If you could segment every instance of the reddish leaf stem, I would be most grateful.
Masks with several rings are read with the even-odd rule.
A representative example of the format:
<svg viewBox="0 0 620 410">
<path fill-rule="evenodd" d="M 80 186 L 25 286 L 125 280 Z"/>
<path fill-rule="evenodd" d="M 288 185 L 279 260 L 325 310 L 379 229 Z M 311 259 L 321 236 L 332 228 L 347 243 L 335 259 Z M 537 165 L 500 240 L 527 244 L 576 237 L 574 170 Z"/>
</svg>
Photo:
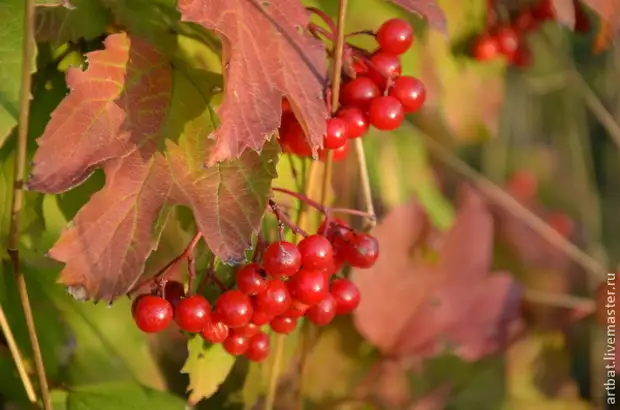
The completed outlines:
<svg viewBox="0 0 620 410">
<path fill-rule="evenodd" d="M 333 34 L 329 32 L 323 28 L 315 24 L 310 24 L 308 25 L 308 29 L 311 34 L 316 38 L 319 40 L 322 40 L 321 36 L 330 41 L 334 40 Z"/>
<path fill-rule="evenodd" d="M 323 213 L 326 213 L 326 207 L 320 203 L 311 199 L 305 195 L 301 193 L 295 192 L 285 188 L 272 187 L 272 191 L 280 192 L 286 194 L 295 198 L 318 210 Z"/>
<path fill-rule="evenodd" d="M 345 38 L 348 38 L 359 35 L 367 35 L 375 37 L 376 35 L 374 31 L 370 30 L 361 30 L 363 31 L 358 31 L 349 33 L 345 35 Z"/>
<path fill-rule="evenodd" d="M 274 201 L 270 199 L 269 202 L 269 206 L 278 221 L 279 228 L 282 226 L 287 226 L 295 233 L 302 236 L 307 237 L 309 234 L 302 229 L 290 219 L 287 215 L 282 212 Z M 282 234 L 279 240 L 282 240 L 284 236 Z"/>
<path fill-rule="evenodd" d="M 329 28 L 332 33 L 334 33 L 337 31 L 336 26 L 332 18 L 329 16 L 323 11 L 314 7 L 307 7 L 306 9 L 311 13 L 316 15 L 324 21 Z"/>
</svg>

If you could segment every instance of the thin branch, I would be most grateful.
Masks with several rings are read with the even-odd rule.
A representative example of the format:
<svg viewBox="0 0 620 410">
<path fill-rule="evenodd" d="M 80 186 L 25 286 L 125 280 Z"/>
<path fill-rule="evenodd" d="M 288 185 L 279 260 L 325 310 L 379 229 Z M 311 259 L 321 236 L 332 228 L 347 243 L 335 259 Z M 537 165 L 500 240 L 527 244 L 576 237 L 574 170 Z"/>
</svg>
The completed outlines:
<svg viewBox="0 0 620 410">
<path fill-rule="evenodd" d="M 544 221 L 508 194 L 500 187 L 496 185 L 446 149 L 438 142 L 424 132 L 419 133 L 424 136 L 427 146 L 434 155 L 455 171 L 471 181 L 475 186 L 491 200 L 512 213 L 549 243 L 566 254 L 572 260 L 600 280 L 606 277 L 606 270 L 597 260 L 586 253 L 553 229 Z"/>
<path fill-rule="evenodd" d="M 34 58 L 34 0 L 25 0 L 23 41 L 22 46 L 22 66 L 20 90 L 20 100 L 16 156 L 13 180 L 13 191 L 11 207 L 11 216 L 8 243 L 8 253 L 11 261 L 24 314 L 31 344 L 38 382 L 43 406 L 45 410 L 51 410 L 52 406 L 45 369 L 39 344 L 24 276 L 21 271 L 19 253 L 19 224 L 23 201 L 23 190 L 27 153 L 27 143 L 31 89 L 31 80 L 32 62 Z"/>
<path fill-rule="evenodd" d="M 24 360 L 22 357 L 10 327 L 2 306 L 0 304 L 0 329 L 4 335 L 17 369 L 28 398 L 31 403 L 36 403 L 37 399 L 35 391 L 29 376 L 24 365 Z"/>
<path fill-rule="evenodd" d="M 594 312 L 596 308 L 596 304 L 593 299 L 560 293 L 554 293 L 530 289 L 527 289 L 524 294 L 524 300 L 532 303 L 570 309 L 576 309 L 587 312 Z"/>
<path fill-rule="evenodd" d="M 278 381 L 282 365 L 282 361 L 284 353 L 284 339 L 285 335 L 281 334 L 276 335 L 274 358 L 271 368 L 270 376 L 269 381 L 268 390 L 265 402 L 265 410 L 273 410 L 274 408 L 276 393 L 277 393 Z"/>
<path fill-rule="evenodd" d="M 285 214 L 281 211 L 277 205 L 273 200 L 269 200 L 269 206 L 278 221 L 278 225 L 280 229 L 284 226 L 288 227 L 295 233 L 302 236 L 307 237 L 309 234 L 302 229 Z M 281 240 L 284 238 L 281 234 Z"/>
<path fill-rule="evenodd" d="M 362 140 L 362 138 L 355 138 L 355 148 L 357 159 L 363 196 L 367 213 L 367 214 L 371 216 L 366 219 L 366 229 L 372 229 L 376 224 L 376 215 L 373 202 L 369 175 L 366 160 L 365 152 Z"/>
</svg>

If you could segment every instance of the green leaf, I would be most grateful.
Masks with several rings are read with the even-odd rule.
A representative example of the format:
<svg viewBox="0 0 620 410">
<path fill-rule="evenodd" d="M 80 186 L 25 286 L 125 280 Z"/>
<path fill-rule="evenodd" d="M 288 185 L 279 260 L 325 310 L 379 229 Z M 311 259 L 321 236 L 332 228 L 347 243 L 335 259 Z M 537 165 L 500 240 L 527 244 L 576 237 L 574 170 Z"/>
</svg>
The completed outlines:
<svg viewBox="0 0 620 410">
<path fill-rule="evenodd" d="M 122 383 L 117 382 L 101 384 L 88 385 L 77 388 L 71 388 L 66 396 L 66 410 L 110 410 L 114 409 L 123 410 L 142 410 L 146 409 L 153 410 L 172 410 L 177 409 L 181 410 L 185 409 L 185 401 L 180 397 L 133 383 Z M 62 401 L 62 395 L 56 395 L 58 401 Z"/>
<path fill-rule="evenodd" d="M 231 371 L 236 359 L 235 357 L 227 353 L 220 344 L 207 346 L 203 339 L 198 335 L 188 341 L 188 350 L 189 354 L 185 364 L 182 369 L 181 372 L 189 375 L 189 380 L 188 391 L 191 391 L 189 398 L 190 403 L 195 404 L 204 398 L 208 398 L 217 392 L 218 388 L 225 380 Z"/>
<path fill-rule="evenodd" d="M 51 7 L 37 7 L 36 12 L 35 35 L 38 42 L 51 42 L 54 46 L 70 41 L 75 41 L 81 38 L 88 40 L 93 39 L 103 34 L 110 19 L 110 12 L 97 0 L 71 0 L 70 2 L 73 8 L 68 8 L 63 6 Z"/>
</svg>

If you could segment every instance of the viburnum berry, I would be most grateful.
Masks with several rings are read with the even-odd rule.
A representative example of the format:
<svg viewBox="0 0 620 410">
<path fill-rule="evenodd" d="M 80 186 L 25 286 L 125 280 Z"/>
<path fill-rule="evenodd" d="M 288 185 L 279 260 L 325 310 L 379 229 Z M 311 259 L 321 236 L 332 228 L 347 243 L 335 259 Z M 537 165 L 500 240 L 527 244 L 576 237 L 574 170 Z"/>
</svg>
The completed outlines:
<svg viewBox="0 0 620 410">
<path fill-rule="evenodd" d="M 555 9 L 552 0 L 540 0 L 537 4 L 533 6 L 532 11 L 534 17 L 540 21 L 546 21 L 555 19 Z"/>
<path fill-rule="evenodd" d="M 247 338 L 250 338 L 257 334 L 260 330 L 259 326 L 250 322 L 244 326 L 231 329 L 231 333 L 240 336 Z"/>
<path fill-rule="evenodd" d="M 264 332 L 259 332 L 253 336 L 249 340 L 249 344 L 247 349 L 244 354 L 247 359 L 254 362 L 260 362 L 264 360 L 268 357 L 270 350 L 270 340 L 269 336 Z"/>
<path fill-rule="evenodd" d="M 500 52 L 510 59 L 512 58 L 519 48 L 521 43 L 519 34 L 513 27 L 506 25 L 508 26 L 502 26 L 498 28 L 495 34 Z"/>
<path fill-rule="evenodd" d="M 285 316 L 277 316 L 270 322 L 270 326 L 274 332 L 282 334 L 288 334 L 292 332 L 296 328 L 298 319 L 293 317 Z"/>
<path fill-rule="evenodd" d="M 525 202 L 530 202 L 535 198 L 538 190 L 538 182 L 535 176 L 530 172 L 526 170 L 520 170 L 514 172 L 510 177 L 507 183 L 507 189 L 510 194 L 520 201 Z"/>
<path fill-rule="evenodd" d="M 239 356 L 244 354 L 248 350 L 249 346 L 249 340 L 246 338 L 235 334 L 231 334 L 224 340 L 222 344 L 225 350 L 230 354 L 234 356 Z"/>
<path fill-rule="evenodd" d="M 535 29 L 539 26 L 539 22 L 534 15 L 532 9 L 528 7 L 521 10 L 517 15 L 514 20 L 513 25 L 516 29 L 522 32 L 526 32 L 531 31 Z"/>
<path fill-rule="evenodd" d="M 367 132 L 370 124 L 369 120 L 365 112 L 361 108 L 353 106 L 345 106 L 340 108 L 336 114 L 336 116 L 347 121 L 348 137 L 351 139 L 361 137 Z"/>
<path fill-rule="evenodd" d="M 379 87 L 371 78 L 364 76 L 358 76 L 358 77 L 347 83 L 342 87 L 340 97 L 341 103 L 346 106 L 355 106 L 364 110 L 368 108 L 372 101 L 380 95 L 381 91 Z"/>
<path fill-rule="evenodd" d="M 291 276 L 297 273 L 301 266 L 301 255 L 296 245 L 287 241 L 278 241 L 269 245 L 265 250 L 263 256 L 263 266 L 266 272 L 272 277 Z"/>
<path fill-rule="evenodd" d="M 387 95 L 389 96 L 381 96 L 374 99 L 372 101 L 369 108 L 369 118 L 372 125 L 379 130 L 391 131 L 399 127 L 402 123 L 404 119 L 404 112 L 403 105 L 395 97 Z"/>
<path fill-rule="evenodd" d="M 379 244 L 376 238 L 369 234 L 363 233 L 355 233 L 348 238 L 348 246 L 344 247 L 343 256 L 345 259 L 351 266 L 361 268 L 371 268 L 379 257 Z"/>
<path fill-rule="evenodd" d="M 350 234 L 352 230 L 350 226 L 347 222 L 340 218 L 331 218 L 323 220 L 318 229 L 317 232 L 318 233 L 325 236 L 331 241 L 333 241 L 334 237 L 337 236 L 345 237 Z"/>
<path fill-rule="evenodd" d="M 376 32 L 376 39 L 379 45 L 382 50 L 397 55 L 403 54 L 409 49 L 413 42 L 413 30 L 409 23 L 402 19 L 394 18 L 384 22 Z"/>
<path fill-rule="evenodd" d="M 301 124 L 296 120 L 291 120 L 282 125 L 280 132 L 280 144 L 286 152 L 289 152 L 301 157 L 307 157 L 312 155 L 312 150 L 307 141 L 307 139 Z"/>
<path fill-rule="evenodd" d="M 348 140 L 339 148 L 330 151 L 333 153 L 332 158 L 334 162 L 339 162 L 346 158 L 350 150 L 350 144 Z M 321 161 L 325 161 L 327 156 L 326 154 L 326 150 L 319 150 L 318 154 Z"/>
<path fill-rule="evenodd" d="M 317 304 L 309 308 L 306 313 L 306 317 L 313 323 L 319 326 L 323 326 L 329 324 L 334 318 L 336 314 L 337 310 L 337 301 L 331 293 L 327 293 L 323 299 Z"/>
<path fill-rule="evenodd" d="M 289 291 L 292 298 L 306 305 L 311 306 L 320 302 L 328 292 L 329 285 L 325 275 L 321 270 L 315 269 L 307 269 L 303 268 L 293 277 L 287 282 Z"/>
<path fill-rule="evenodd" d="M 177 305 L 174 311 L 174 320 L 181 329 L 191 333 L 196 333 L 201 332 L 211 319 L 211 308 L 209 303 L 202 295 L 191 295 L 180 300 Z"/>
<path fill-rule="evenodd" d="M 250 323 L 254 323 L 256 325 L 261 326 L 269 323 L 273 317 L 272 316 L 265 313 L 265 312 L 254 309 L 254 312 Z"/>
<path fill-rule="evenodd" d="M 324 139 L 324 145 L 325 149 L 337 149 L 343 146 L 346 142 L 348 138 L 348 124 L 346 120 L 341 118 L 335 117 L 327 120 L 326 127 L 326 133 Z"/>
<path fill-rule="evenodd" d="M 395 80 L 393 85 L 389 92 L 389 95 L 396 98 L 401 104 L 405 113 L 411 113 L 415 112 L 424 104 L 426 97 L 426 90 L 422 81 L 414 77 L 406 76 L 401 76 Z"/>
<path fill-rule="evenodd" d="M 219 320 L 220 321 L 229 327 L 233 328 L 247 325 L 251 320 L 253 313 L 253 307 L 252 302 L 249 296 L 237 289 L 236 289 L 226 291 L 220 295 L 216 301 L 214 309 Z"/>
<path fill-rule="evenodd" d="M 243 266 L 237 271 L 236 278 L 236 283 L 239 290 L 244 293 L 251 296 L 263 292 L 267 285 L 267 280 L 264 274 L 262 273 L 259 265 L 255 263 L 250 263 Z"/>
<path fill-rule="evenodd" d="M 477 60 L 482 62 L 491 60 L 496 58 L 500 53 L 500 48 L 496 37 L 488 33 L 485 33 L 477 38 L 473 45 L 472 52 L 473 57 Z"/>
<path fill-rule="evenodd" d="M 216 322 L 212 321 L 205 326 L 201 332 L 201 336 L 207 341 L 216 344 L 221 343 L 228 337 L 229 333 L 229 329 L 226 325 L 219 321 Z"/>
<path fill-rule="evenodd" d="M 253 300 L 255 309 L 273 317 L 283 314 L 289 307 L 291 303 L 291 296 L 285 283 L 278 279 L 269 280 L 265 291 L 253 297 Z"/>
<path fill-rule="evenodd" d="M 293 299 L 289 308 L 288 309 L 282 316 L 286 316 L 290 317 L 297 318 L 304 316 L 309 308 L 309 306 L 298 301 L 294 299 Z"/>
<path fill-rule="evenodd" d="M 134 300 L 132 308 L 133 319 L 140 330 L 146 333 L 154 333 L 159 332 L 167 328 L 170 324 L 173 318 L 173 308 L 169 301 L 158 296 L 152 295 L 140 295 Z"/>
<path fill-rule="evenodd" d="M 177 281 L 167 281 L 164 287 L 164 296 L 167 301 L 169 301 L 173 308 L 177 305 L 181 298 L 185 297 L 185 292 L 184 285 Z"/>
<path fill-rule="evenodd" d="M 333 261 L 333 248 L 330 241 L 325 236 L 318 234 L 310 235 L 301 241 L 297 245 L 301 255 L 301 264 L 304 269 L 324 269 L 329 267 Z"/>
<path fill-rule="evenodd" d="M 330 294 L 333 296 L 336 303 L 336 312 L 341 315 L 350 313 L 356 309 L 360 302 L 360 292 L 356 285 L 348 279 L 335 279 L 330 286 Z"/>
<path fill-rule="evenodd" d="M 400 60 L 397 55 L 383 51 L 379 51 L 371 56 L 369 60 L 370 61 L 369 68 L 367 75 L 370 78 L 382 89 L 386 87 L 388 80 L 395 78 L 401 74 L 402 68 Z"/>
</svg>

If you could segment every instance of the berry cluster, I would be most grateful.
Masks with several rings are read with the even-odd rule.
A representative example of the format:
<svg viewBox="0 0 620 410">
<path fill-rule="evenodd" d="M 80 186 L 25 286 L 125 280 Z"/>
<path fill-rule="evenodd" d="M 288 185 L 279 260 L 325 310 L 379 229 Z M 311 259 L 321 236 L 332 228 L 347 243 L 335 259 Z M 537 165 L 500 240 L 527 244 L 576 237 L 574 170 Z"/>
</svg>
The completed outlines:
<svg viewBox="0 0 620 410">
<path fill-rule="evenodd" d="M 327 119 L 326 132 L 323 143 L 324 149 L 319 152 L 319 159 L 324 160 L 326 150 L 333 150 L 333 161 L 339 161 L 345 158 L 349 151 L 349 140 L 364 136 L 371 125 L 380 130 L 393 130 L 399 127 L 404 120 L 405 114 L 415 112 L 425 103 L 426 91 L 422 81 L 414 77 L 401 75 L 402 68 L 399 56 L 407 51 L 412 45 L 414 38 L 412 27 L 404 20 L 395 18 L 385 21 L 375 33 L 366 33 L 374 36 L 380 48 L 371 53 L 346 43 L 344 55 L 345 67 L 342 84 L 340 88 L 340 107 L 333 117 Z M 287 101 L 284 99 L 282 120 L 279 132 L 280 137 L 279 141 L 283 151 L 302 157 L 310 157 L 312 153 L 302 127 L 296 119 Z M 333 40 L 329 33 L 320 32 Z M 330 104 L 327 98 L 328 110 Z"/>
<path fill-rule="evenodd" d="M 197 294 L 186 294 L 183 285 L 175 281 L 168 281 L 151 294 L 139 296 L 134 302 L 132 313 L 137 326 L 144 332 L 151 333 L 162 331 L 174 321 L 183 330 L 190 333 L 199 333 L 208 342 L 221 343 L 226 351 L 235 356 L 243 355 L 251 361 L 262 361 L 268 356 L 270 349 L 269 335 L 260 328 L 268 324 L 275 333 L 288 334 L 296 328 L 299 318 L 304 317 L 316 325 L 323 326 L 331 322 L 335 316 L 351 313 L 359 305 L 360 295 L 354 283 L 345 278 L 335 276 L 345 262 L 359 268 L 370 268 L 380 255 L 378 241 L 371 235 L 355 231 L 343 221 L 338 219 L 328 219 L 322 224 L 316 234 L 308 235 L 297 244 L 282 240 L 269 244 L 264 250 L 261 263 L 253 262 L 243 265 L 236 271 L 236 288 L 224 289 L 215 302 L 212 309 L 208 300 Z"/>
<path fill-rule="evenodd" d="M 502 23 L 495 23 L 488 26 L 486 32 L 477 37 L 473 44 L 472 55 L 477 61 L 488 61 L 500 57 L 505 58 L 509 64 L 522 68 L 530 67 L 532 60 L 531 51 L 526 41 L 526 35 L 540 27 L 544 22 L 555 20 L 556 14 L 552 0 L 539 0 L 535 4 L 531 4 L 512 13 L 508 22 Z M 588 16 L 578 0 L 573 0 L 575 13 L 575 31 L 581 33 L 589 32 L 590 26 Z M 489 21 L 495 21 L 495 18 L 490 18 Z M 493 10 L 487 12 L 494 15 Z"/>
</svg>

